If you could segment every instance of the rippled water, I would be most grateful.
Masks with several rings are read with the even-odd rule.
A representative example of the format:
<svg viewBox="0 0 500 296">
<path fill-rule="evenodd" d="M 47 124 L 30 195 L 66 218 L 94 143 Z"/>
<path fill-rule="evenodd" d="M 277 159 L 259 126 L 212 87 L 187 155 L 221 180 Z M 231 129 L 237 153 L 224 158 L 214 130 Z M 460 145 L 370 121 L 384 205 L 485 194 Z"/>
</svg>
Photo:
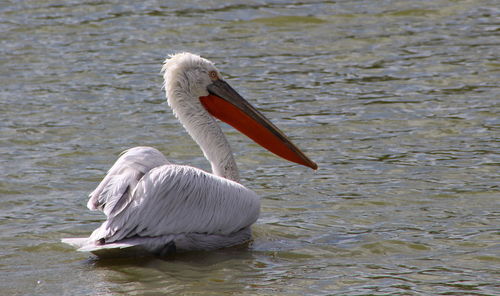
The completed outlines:
<svg viewBox="0 0 500 296">
<path fill-rule="evenodd" d="M 490 295 L 499 294 L 499 145 L 500 11 L 496 1 L 271 1 L 199 1 L 30 1 L 1 1 L 0 6 L 0 271 L 0 289 L 4 295 L 156 295 L 161 293 L 212 295 Z M 103 219 L 103 215 L 86 210 L 86 198 L 122 150 L 139 145 L 151 145 L 163 151 L 171 161 L 210 169 L 199 150 L 170 113 L 161 88 L 160 66 L 167 54 L 184 50 L 198 53 L 214 61 L 234 87 L 292 137 L 321 168 L 315 172 L 280 160 L 228 127 L 224 127 L 236 153 L 244 184 L 262 196 L 262 214 L 254 229 L 255 240 L 249 245 L 211 252 L 186 253 L 167 258 L 100 260 L 59 243 L 61 237 L 88 235 Z"/>
</svg>

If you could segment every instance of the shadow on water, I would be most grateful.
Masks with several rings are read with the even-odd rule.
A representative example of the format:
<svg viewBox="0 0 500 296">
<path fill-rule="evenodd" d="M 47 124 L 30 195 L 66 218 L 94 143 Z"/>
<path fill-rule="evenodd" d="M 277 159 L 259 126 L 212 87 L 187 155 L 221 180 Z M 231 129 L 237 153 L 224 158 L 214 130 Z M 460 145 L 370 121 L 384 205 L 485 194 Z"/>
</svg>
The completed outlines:
<svg viewBox="0 0 500 296">
<path fill-rule="evenodd" d="M 260 262 L 258 257 L 247 244 L 235 247 L 212 251 L 205 251 L 178 253 L 164 257 L 150 256 L 101 259 L 94 257 L 82 261 L 83 265 L 87 268 L 103 276 L 99 284 L 107 288 L 103 290 L 118 292 L 151 292 L 166 293 L 181 292 L 187 289 L 210 295 L 216 295 L 222 292 L 238 293 L 244 290 L 249 285 L 248 276 L 257 282 L 259 278 L 264 278 L 268 276 L 263 268 L 269 264 Z"/>
<path fill-rule="evenodd" d="M 162 262 L 166 265 L 178 263 L 181 263 L 194 266 L 212 266 L 220 264 L 233 259 L 250 259 L 252 256 L 251 249 L 248 242 L 248 244 L 246 244 L 214 251 L 198 251 L 171 253 L 165 256 L 159 256 L 151 254 L 142 254 L 137 256 L 133 256 L 125 254 L 104 258 L 100 258 L 96 256 L 89 257 L 85 262 L 87 265 L 98 268 L 109 268 L 115 266 L 153 266 L 149 263 L 154 262 L 162 263 Z"/>
</svg>

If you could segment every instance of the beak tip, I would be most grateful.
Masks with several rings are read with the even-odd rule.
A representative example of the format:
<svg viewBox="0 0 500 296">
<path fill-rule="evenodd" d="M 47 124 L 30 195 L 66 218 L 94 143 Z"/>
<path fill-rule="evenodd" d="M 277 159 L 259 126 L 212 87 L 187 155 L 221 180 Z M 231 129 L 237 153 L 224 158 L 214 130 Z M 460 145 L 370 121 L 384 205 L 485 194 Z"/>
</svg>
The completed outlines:
<svg viewBox="0 0 500 296">
<path fill-rule="evenodd" d="M 314 170 L 317 170 L 318 168 L 318 166 L 315 162 L 308 159 L 307 162 L 303 163 L 305 162 L 301 163 L 302 164 Z"/>
</svg>

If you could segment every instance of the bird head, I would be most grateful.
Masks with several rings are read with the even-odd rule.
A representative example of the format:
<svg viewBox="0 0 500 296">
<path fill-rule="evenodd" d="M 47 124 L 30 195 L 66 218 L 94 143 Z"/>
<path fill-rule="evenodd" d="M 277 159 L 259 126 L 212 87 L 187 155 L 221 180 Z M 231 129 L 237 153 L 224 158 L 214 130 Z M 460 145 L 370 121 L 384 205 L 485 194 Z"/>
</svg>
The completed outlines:
<svg viewBox="0 0 500 296">
<path fill-rule="evenodd" d="M 164 85 L 169 105 L 174 109 L 176 105 L 191 106 L 193 111 L 203 109 L 212 116 L 232 126 L 271 152 L 287 160 L 316 169 L 318 165 L 311 160 L 296 146 L 290 141 L 286 135 L 261 113 L 233 89 L 222 77 L 219 71 L 211 61 L 190 53 L 179 53 L 170 56 L 165 62 L 162 70 L 164 75 Z"/>
</svg>

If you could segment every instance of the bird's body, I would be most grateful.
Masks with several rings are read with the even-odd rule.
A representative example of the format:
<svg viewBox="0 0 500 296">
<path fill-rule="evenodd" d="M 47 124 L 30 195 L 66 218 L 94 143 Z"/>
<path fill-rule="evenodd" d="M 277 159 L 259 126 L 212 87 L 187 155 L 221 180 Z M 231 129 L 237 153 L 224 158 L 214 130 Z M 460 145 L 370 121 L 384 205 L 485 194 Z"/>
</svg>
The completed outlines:
<svg viewBox="0 0 500 296">
<path fill-rule="evenodd" d="M 315 164 L 301 152 L 271 123 L 242 98 L 220 78 L 220 74 L 212 63 L 188 52 L 169 57 L 164 66 L 165 89 L 168 101 L 176 116 L 200 147 L 212 166 L 212 173 L 188 166 L 171 164 L 162 153 L 152 147 L 135 147 L 124 152 L 108 172 L 104 179 L 91 194 L 87 205 L 89 209 L 103 211 L 108 219 L 87 238 L 69 238 L 62 241 L 77 247 L 82 251 L 89 251 L 101 256 L 127 250 L 140 250 L 163 255 L 175 250 L 210 250 L 244 243 L 251 238 L 250 226 L 259 218 L 260 200 L 256 194 L 239 183 L 239 173 L 229 145 L 214 117 L 227 122 L 273 152 L 287 159 L 315 168 Z"/>
</svg>

